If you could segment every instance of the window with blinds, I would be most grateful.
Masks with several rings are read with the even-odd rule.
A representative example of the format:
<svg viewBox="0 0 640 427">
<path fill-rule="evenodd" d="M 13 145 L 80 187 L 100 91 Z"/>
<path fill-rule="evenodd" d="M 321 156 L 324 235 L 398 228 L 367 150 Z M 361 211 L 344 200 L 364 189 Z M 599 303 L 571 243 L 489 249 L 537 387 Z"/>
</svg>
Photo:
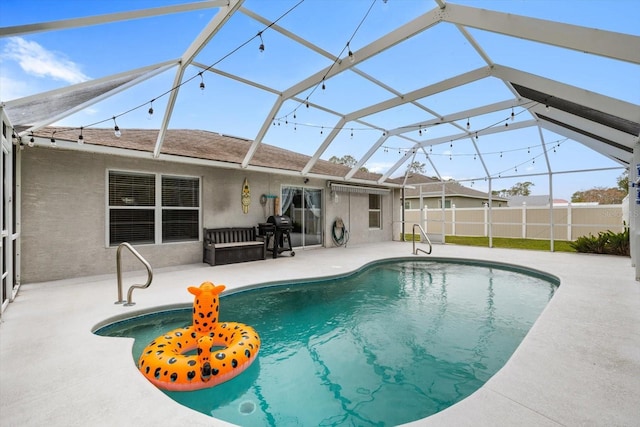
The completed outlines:
<svg viewBox="0 0 640 427">
<path fill-rule="evenodd" d="M 200 180 L 197 178 L 189 178 L 162 176 L 162 242 L 170 242 L 192 240 L 197 240 L 200 227 L 199 222 L 199 194 L 200 196 L 199 184 Z"/>
<path fill-rule="evenodd" d="M 200 179 L 196 177 L 182 177 L 114 171 L 109 171 L 108 181 L 109 219 L 109 245 L 114 246 L 124 242 L 135 244 L 152 244 L 157 242 L 198 241 L 200 226 Z M 159 220 L 161 227 L 156 227 Z"/>
<path fill-rule="evenodd" d="M 369 194 L 369 229 L 381 229 L 381 194 Z"/>
</svg>

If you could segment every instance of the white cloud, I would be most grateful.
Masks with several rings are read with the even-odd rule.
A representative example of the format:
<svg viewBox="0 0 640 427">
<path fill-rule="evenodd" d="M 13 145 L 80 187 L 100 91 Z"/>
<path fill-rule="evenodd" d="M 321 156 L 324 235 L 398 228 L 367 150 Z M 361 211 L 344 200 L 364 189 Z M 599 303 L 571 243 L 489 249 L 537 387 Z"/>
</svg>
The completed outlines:
<svg viewBox="0 0 640 427">
<path fill-rule="evenodd" d="M 367 162 L 364 166 L 368 169 L 369 172 L 376 173 L 383 173 L 387 171 L 390 167 L 394 165 L 394 163 L 380 162 L 370 162 L 372 163 Z"/>
<path fill-rule="evenodd" d="M 3 59 L 15 60 L 26 73 L 39 77 L 49 77 L 57 80 L 61 80 L 73 84 L 78 83 L 91 79 L 82 72 L 77 64 L 69 60 L 62 54 L 49 51 L 39 44 L 35 42 L 26 40 L 20 37 L 13 37 L 8 39 L 3 52 Z"/>
<path fill-rule="evenodd" d="M 30 90 L 26 83 L 16 80 L 6 76 L 0 75 L 0 87 L 2 90 L 0 93 L 0 101 L 7 101 L 15 99 L 22 97 L 26 93 Z"/>
</svg>

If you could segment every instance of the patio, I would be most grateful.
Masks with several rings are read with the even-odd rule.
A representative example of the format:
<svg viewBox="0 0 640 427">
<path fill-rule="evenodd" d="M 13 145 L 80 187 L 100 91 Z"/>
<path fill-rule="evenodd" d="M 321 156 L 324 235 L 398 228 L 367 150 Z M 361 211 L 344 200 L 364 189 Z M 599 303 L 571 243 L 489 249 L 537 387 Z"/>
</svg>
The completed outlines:
<svg viewBox="0 0 640 427">
<path fill-rule="evenodd" d="M 388 242 L 339 248 L 297 251 L 295 256 L 214 267 L 201 264 L 156 270 L 150 289 L 134 291 L 135 308 L 116 305 L 116 274 L 103 276 L 23 285 L 17 297 L 2 316 L 0 351 L 0 409 L 3 425 L 40 426 L 106 425 L 226 425 L 189 409 L 180 407 L 140 376 L 131 359 L 131 340 L 99 337 L 92 334 L 91 329 L 104 319 L 161 305 L 188 302 L 192 299 L 184 288 L 207 280 L 225 284 L 232 289 L 247 286 L 273 279 L 283 280 L 346 273 L 379 258 L 411 256 L 411 243 Z M 507 425 L 608 425 L 635 426 L 640 415 L 640 289 L 629 258 L 620 257 L 436 245 L 430 257 L 473 258 L 527 266 L 556 275 L 561 279 L 560 288 L 509 362 L 483 387 L 467 399 L 414 425 L 463 425 L 484 426 Z M 126 275 L 125 288 L 144 279 L 142 273 Z"/>
</svg>

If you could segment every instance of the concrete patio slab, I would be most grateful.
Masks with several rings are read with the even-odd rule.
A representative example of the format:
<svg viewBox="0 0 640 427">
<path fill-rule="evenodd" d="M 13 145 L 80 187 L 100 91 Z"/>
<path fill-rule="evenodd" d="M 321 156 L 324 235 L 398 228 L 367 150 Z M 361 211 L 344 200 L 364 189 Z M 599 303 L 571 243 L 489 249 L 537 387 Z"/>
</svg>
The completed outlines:
<svg viewBox="0 0 640 427">
<path fill-rule="evenodd" d="M 276 259 L 212 267 L 202 264 L 156 271 L 150 289 L 134 291 L 135 307 L 115 306 L 116 292 L 115 267 L 113 275 L 23 285 L 17 297 L 3 314 L 0 330 L 0 426 L 124 426 L 181 425 L 206 426 L 227 424 L 176 404 L 139 375 L 131 357 L 132 340 L 95 336 L 90 329 L 109 318 L 159 306 L 192 301 L 184 287 L 209 280 L 234 289 L 271 281 L 344 274 L 380 258 L 411 256 L 411 243 L 390 242 L 342 248 L 298 250 L 295 257 L 284 256 Z M 636 282 L 630 258 L 622 257 L 465 247 L 452 245 L 435 245 L 432 256 L 486 260 L 532 267 L 558 276 L 561 280 L 560 288 L 508 363 L 477 392 L 454 406 L 411 425 L 528 426 L 580 425 L 637 426 L 640 416 L 640 283 Z M 141 272 L 126 274 L 125 287 L 146 280 Z"/>
</svg>

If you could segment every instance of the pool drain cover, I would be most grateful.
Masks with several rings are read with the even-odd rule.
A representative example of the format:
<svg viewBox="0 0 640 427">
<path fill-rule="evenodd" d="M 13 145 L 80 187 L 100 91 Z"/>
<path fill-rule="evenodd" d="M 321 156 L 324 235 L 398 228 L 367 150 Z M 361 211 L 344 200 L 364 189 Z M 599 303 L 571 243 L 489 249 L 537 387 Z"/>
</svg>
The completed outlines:
<svg viewBox="0 0 640 427">
<path fill-rule="evenodd" d="M 241 403 L 240 402 L 239 409 L 240 414 L 245 415 L 249 415 L 256 411 L 256 406 L 254 402 L 250 401 L 245 401 Z"/>
</svg>

